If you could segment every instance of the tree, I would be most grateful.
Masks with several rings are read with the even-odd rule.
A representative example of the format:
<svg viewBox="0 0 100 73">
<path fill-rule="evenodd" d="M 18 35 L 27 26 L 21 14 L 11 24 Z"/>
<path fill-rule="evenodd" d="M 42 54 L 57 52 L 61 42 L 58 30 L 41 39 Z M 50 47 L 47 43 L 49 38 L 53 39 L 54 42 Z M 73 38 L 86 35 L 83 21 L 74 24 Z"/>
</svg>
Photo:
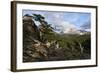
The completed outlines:
<svg viewBox="0 0 100 73">
<path fill-rule="evenodd" d="M 40 24 L 40 29 L 41 27 L 42 31 L 52 31 L 53 30 L 53 26 L 52 28 L 50 23 L 49 25 L 46 20 L 45 22 L 45 17 L 41 16 L 43 15 L 37 14 L 33 14 L 33 19 L 40 22 L 41 26 Z"/>
<path fill-rule="evenodd" d="M 43 23 L 43 22 L 45 18 L 46 17 L 41 16 L 43 15 L 37 14 L 33 14 L 33 19 L 40 22 L 42 25 Z"/>
<path fill-rule="evenodd" d="M 42 41 L 45 41 L 49 38 L 47 36 L 52 34 L 53 32 L 53 26 L 52 28 L 50 23 L 49 25 L 47 21 L 45 21 L 45 17 L 39 14 L 33 14 L 33 19 L 36 21 L 40 22 L 39 28 L 40 32 L 40 36 Z"/>
</svg>

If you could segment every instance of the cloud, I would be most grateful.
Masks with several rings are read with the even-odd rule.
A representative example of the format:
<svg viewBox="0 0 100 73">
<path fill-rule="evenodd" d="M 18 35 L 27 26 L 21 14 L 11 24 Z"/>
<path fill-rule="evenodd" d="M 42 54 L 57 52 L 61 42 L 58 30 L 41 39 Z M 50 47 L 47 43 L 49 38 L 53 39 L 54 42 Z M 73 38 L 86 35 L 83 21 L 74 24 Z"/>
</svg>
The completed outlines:
<svg viewBox="0 0 100 73">
<path fill-rule="evenodd" d="M 69 31 L 73 29 L 74 30 L 76 30 L 78 28 L 74 25 L 76 24 L 73 24 L 67 21 L 65 21 L 63 15 L 64 17 L 64 13 L 59 13 L 53 12 L 55 13 L 47 12 L 36 12 L 34 13 L 40 14 L 44 16 L 46 21 L 51 24 L 52 24 L 52 27 L 54 27 L 56 32 L 60 33 L 62 31 L 65 33 L 69 33 Z"/>
<path fill-rule="evenodd" d="M 70 33 L 71 29 L 72 31 L 76 31 L 77 29 L 77 27 L 73 24 L 72 24 L 67 21 L 65 22 L 64 20 L 61 24 L 63 28 L 62 29 L 64 33 Z"/>
<path fill-rule="evenodd" d="M 58 20 L 58 22 L 54 22 L 57 24 L 53 25 L 54 27 L 58 27 L 59 31 L 60 29 L 59 34 L 62 30 L 64 33 L 69 33 L 71 29 L 72 30 L 76 31 L 77 29 L 77 27 L 73 24 L 69 23 L 71 22 L 66 21 L 62 21 Z"/>
<path fill-rule="evenodd" d="M 86 22 L 81 26 L 80 27 L 81 29 L 87 31 L 91 31 L 91 22 L 89 21 L 87 22 Z"/>
</svg>

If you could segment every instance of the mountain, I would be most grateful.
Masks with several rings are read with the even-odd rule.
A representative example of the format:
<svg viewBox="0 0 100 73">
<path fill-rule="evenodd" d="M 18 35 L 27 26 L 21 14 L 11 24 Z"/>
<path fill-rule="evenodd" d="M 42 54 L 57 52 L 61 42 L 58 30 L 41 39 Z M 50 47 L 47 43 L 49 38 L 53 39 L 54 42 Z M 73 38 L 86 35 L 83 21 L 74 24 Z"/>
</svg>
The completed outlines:
<svg viewBox="0 0 100 73">
<path fill-rule="evenodd" d="M 54 27 L 54 32 L 60 34 L 77 34 L 81 35 L 85 34 L 90 33 L 90 28 L 89 30 L 83 29 L 78 29 L 75 27 L 71 27 L 64 29 L 63 28 L 63 27 L 59 25 L 60 26 L 57 25 L 55 26 Z"/>
<path fill-rule="evenodd" d="M 78 31 L 80 35 L 89 34 L 90 34 L 90 31 L 82 30 L 76 30 Z"/>
</svg>

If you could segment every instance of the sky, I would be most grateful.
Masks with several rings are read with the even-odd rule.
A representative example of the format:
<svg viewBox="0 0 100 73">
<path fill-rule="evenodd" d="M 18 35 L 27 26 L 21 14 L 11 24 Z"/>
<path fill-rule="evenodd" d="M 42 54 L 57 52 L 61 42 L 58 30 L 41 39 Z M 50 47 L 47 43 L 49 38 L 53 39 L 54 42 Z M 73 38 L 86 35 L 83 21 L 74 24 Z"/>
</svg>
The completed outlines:
<svg viewBox="0 0 100 73">
<path fill-rule="evenodd" d="M 73 29 L 74 30 L 81 30 L 90 31 L 91 27 L 91 14 L 90 13 L 78 12 L 67 12 L 53 11 L 44 11 L 30 10 L 23 10 L 23 16 L 26 14 L 32 15 L 33 14 L 40 14 L 45 17 L 45 21 L 47 21 L 50 25 L 51 23 L 51 26 L 55 28 L 55 31 L 59 33 L 59 32 L 63 31 L 61 32 L 68 33 L 68 31 Z M 36 21 L 36 25 L 39 25 L 38 21 L 37 23 Z"/>
</svg>

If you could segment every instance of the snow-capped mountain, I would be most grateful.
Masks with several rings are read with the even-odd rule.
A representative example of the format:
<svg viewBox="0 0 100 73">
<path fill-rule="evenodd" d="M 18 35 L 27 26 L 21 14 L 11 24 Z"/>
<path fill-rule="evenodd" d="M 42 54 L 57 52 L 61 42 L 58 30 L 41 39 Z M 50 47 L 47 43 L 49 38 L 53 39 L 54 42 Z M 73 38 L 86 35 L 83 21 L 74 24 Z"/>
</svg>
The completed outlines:
<svg viewBox="0 0 100 73">
<path fill-rule="evenodd" d="M 57 33 L 62 34 L 76 34 L 83 35 L 91 32 L 90 31 L 89 29 L 88 31 L 84 29 L 85 30 L 81 29 L 72 28 L 68 28 L 65 30 L 63 30 L 63 27 L 58 26 L 53 30 Z"/>
</svg>

